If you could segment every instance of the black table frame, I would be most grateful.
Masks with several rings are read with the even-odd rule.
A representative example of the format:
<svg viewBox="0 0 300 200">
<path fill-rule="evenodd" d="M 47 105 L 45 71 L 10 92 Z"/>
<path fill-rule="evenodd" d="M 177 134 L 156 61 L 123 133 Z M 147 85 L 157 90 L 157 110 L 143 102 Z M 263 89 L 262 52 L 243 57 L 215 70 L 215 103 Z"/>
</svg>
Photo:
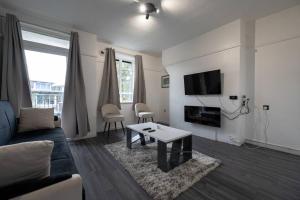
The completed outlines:
<svg viewBox="0 0 300 200">
<path fill-rule="evenodd" d="M 191 159 L 192 157 L 192 135 L 187 136 L 174 141 L 172 141 L 172 145 L 170 158 L 168 162 L 168 156 L 167 145 L 168 143 L 160 141 L 159 139 L 157 142 L 157 158 L 158 166 L 162 171 L 167 172 L 172 169 L 181 164 Z M 128 127 L 126 132 L 127 140 L 127 148 L 131 149 L 132 147 L 132 132 L 134 131 L 129 128 Z M 140 137 L 141 145 L 146 145 L 145 136 L 141 133 L 139 133 Z M 181 152 L 182 154 L 182 159 L 181 156 Z"/>
</svg>

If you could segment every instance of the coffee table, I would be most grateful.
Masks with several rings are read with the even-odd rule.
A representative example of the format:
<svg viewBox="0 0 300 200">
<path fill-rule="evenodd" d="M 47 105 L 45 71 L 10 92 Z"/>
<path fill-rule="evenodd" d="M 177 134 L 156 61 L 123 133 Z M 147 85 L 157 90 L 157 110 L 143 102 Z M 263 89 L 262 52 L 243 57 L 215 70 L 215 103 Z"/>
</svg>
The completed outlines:
<svg viewBox="0 0 300 200">
<path fill-rule="evenodd" d="M 127 126 L 127 148 L 132 149 L 132 132 L 136 132 L 140 135 L 141 145 L 146 145 L 145 136 L 150 136 L 150 141 L 154 141 L 157 140 L 157 158 L 158 166 L 162 171 L 167 172 L 177 166 L 187 161 L 192 158 L 192 133 L 190 132 L 174 128 L 158 124 L 151 122 L 147 122 L 149 123 L 145 123 L 130 125 Z M 168 156 L 167 145 L 168 143 L 172 143 L 170 159 L 168 161 Z M 151 128 L 155 132 L 149 132 L 142 129 Z"/>
</svg>

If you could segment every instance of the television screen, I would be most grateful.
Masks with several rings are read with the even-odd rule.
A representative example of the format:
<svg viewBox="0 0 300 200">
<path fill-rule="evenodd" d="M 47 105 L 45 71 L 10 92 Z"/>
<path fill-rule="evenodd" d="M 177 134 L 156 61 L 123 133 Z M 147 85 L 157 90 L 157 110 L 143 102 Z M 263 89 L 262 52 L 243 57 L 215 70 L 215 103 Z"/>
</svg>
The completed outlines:
<svg viewBox="0 0 300 200">
<path fill-rule="evenodd" d="M 217 107 L 209 107 L 191 106 L 186 106 L 184 107 L 184 111 L 185 115 L 184 116 L 185 122 L 196 123 L 214 127 L 221 127 L 221 109 Z"/>
<path fill-rule="evenodd" d="M 221 94 L 221 74 L 220 70 L 213 70 L 215 71 L 210 71 L 201 73 L 186 75 L 184 77 L 185 95 L 216 95 Z"/>
</svg>

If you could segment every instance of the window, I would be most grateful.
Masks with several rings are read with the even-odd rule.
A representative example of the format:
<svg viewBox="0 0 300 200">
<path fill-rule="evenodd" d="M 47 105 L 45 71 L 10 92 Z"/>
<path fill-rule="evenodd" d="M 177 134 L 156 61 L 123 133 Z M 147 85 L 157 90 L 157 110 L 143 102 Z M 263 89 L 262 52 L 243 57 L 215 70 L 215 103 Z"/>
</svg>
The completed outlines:
<svg viewBox="0 0 300 200">
<path fill-rule="evenodd" d="M 116 68 L 117 66 L 118 82 L 119 86 L 120 100 L 121 103 L 132 103 L 133 99 L 134 76 L 134 67 L 133 63 L 134 59 L 133 57 L 122 55 L 118 55 L 117 53 Z"/>
<path fill-rule="evenodd" d="M 61 33 L 43 28 L 25 24 L 21 24 L 22 30 L 22 35 L 24 43 L 26 60 L 27 64 L 31 88 L 31 95 L 33 107 L 40 108 L 54 108 L 54 114 L 60 116 L 61 114 L 63 104 L 64 86 L 66 73 L 67 57 L 69 46 L 69 35 Z"/>
</svg>

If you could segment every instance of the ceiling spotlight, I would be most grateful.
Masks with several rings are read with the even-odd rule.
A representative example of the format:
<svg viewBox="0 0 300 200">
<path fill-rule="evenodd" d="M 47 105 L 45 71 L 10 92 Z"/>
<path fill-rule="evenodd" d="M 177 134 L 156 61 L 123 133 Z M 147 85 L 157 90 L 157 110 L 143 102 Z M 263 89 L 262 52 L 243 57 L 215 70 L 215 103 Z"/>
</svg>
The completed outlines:
<svg viewBox="0 0 300 200">
<path fill-rule="evenodd" d="M 140 12 L 145 13 L 147 9 L 146 5 L 144 4 L 140 4 L 140 7 L 139 8 Z"/>
<path fill-rule="evenodd" d="M 150 16 L 150 14 L 154 13 L 158 13 L 161 11 L 158 8 L 157 9 L 153 3 L 141 3 L 139 7 L 140 12 L 145 13 L 146 15 L 146 19 L 148 20 Z"/>
</svg>

